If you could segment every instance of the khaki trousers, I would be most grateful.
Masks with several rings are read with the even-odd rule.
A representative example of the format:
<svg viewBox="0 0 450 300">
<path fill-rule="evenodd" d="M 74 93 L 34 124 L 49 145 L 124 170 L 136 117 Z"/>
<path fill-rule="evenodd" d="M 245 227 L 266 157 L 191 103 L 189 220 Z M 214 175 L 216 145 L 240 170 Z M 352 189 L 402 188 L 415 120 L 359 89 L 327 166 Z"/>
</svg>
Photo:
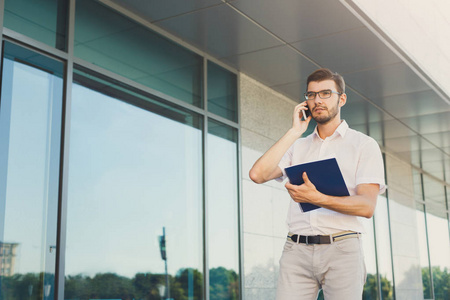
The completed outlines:
<svg viewBox="0 0 450 300">
<path fill-rule="evenodd" d="M 361 300 L 366 277 L 366 271 L 361 239 L 357 237 L 334 242 L 330 244 L 308 245 L 294 242 L 290 240 L 286 241 L 280 263 L 280 271 L 277 290 L 277 300 L 316 300 L 318 295 L 319 289 L 323 289 L 325 300 Z"/>
</svg>

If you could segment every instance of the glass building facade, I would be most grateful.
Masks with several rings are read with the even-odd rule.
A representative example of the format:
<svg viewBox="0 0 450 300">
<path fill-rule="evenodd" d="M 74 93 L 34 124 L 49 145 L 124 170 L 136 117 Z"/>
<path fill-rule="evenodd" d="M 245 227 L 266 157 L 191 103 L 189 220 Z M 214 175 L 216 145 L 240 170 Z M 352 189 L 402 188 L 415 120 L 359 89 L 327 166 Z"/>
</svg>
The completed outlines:
<svg viewBox="0 0 450 300">
<path fill-rule="evenodd" d="M 181 43 L 97 0 L 3 0 L 1 15 L 2 40 L 1 61 L 0 136 L 0 249 L 1 256 L 0 299 L 193 299 L 198 300 L 273 299 L 279 257 L 286 232 L 282 223 L 286 214 L 277 201 L 289 200 L 281 184 L 255 185 L 247 177 L 249 167 L 272 141 L 256 138 L 256 133 L 273 134 L 264 117 L 271 113 L 277 121 L 290 116 L 293 104 L 282 100 L 271 104 L 266 91 L 241 76 L 238 72 L 186 43 Z M 363 299 L 449 299 L 450 276 L 449 187 L 447 183 L 422 171 L 422 155 L 412 158 L 414 165 L 405 164 L 387 151 L 383 115 L 376 107 L 349 93 L 349 102 L 342 114 L 350 126 L 375 138 L 384 152 L 388 191 L 379 197 L 374 219 L 368 220 L 364 248 L 368 274 Z M 252 94 L 256 94 L 260 102 L 253 102 Z M 449 178 L 443 167 L 442 178 Z"/>
<path fill-rule="evenodd" d="M 0 145 L 2 226 L 1 231 L 2 255 L 1 299 L 240 299 L 239 181 L 238 144 L 239 140 L 237 74 L 95 1 L 54 1 L 38 1 L 5 1 L 3 23 L 2 80 Z"/>
</svg>

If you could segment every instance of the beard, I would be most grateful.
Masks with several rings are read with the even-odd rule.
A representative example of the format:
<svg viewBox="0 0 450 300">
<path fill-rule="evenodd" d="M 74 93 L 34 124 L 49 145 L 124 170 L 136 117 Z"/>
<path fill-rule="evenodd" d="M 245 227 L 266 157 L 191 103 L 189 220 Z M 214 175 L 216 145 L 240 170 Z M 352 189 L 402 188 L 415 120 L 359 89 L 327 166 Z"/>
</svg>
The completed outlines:
<svg viewBox="0 0 450 300">
<path fill-rule="evenodd" d="M 319 124 L 323 125 L 326 124 L 332 120 L 337 116 L 338 112 L 338 103 L 336 103 L 336 105 L 329 108 L 322 106 L 319 107 L 323 109 L 326 111 L 322 111 L 320 115 L 313 116 L 315 115 L 313 113 L 312 115 L 313 119 Z M 314 110 L 318 107 L 316 106 L 315 106 L 312 111 L 314 112 Z M 328 114 L 325 114 L 325 112 L 328 112 Z"/>
</svg>

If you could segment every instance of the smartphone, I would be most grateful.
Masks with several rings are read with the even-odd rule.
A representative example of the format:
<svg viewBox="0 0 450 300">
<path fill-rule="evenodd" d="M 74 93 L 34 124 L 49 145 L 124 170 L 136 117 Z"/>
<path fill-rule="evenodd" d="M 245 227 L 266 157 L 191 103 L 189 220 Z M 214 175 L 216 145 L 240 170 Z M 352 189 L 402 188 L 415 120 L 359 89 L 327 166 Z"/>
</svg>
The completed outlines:
<svg viewBox="0 0 450 300">
<path fill-rule="evenodd" d="M 311 113 L 309 108 L 308 106 L 308 110 L 304 111 L 306 110 L 302 110 L 303 116 L 305 120 L 311 115 Z"/>
</svg>

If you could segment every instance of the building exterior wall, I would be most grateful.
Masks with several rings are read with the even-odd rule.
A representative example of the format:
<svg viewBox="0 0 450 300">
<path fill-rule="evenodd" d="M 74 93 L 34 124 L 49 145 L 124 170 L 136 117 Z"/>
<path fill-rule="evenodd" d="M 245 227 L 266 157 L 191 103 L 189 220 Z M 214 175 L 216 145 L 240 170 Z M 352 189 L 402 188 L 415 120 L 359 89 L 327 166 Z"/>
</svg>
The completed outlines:
<svg viewBox="0 0 450 300">
<path fill-rule="evenodd" d="M 396 299 L 422 299 L 422 286 L 418 244 L 417 223 L 414 195 L 412 168 L 397 158 L 386 154 L 386 163 L 387 179 L 389 187 L 388 194 L 389 201 L 390 223 L 392 247 L 392 255 L 395 284 Z"/>
<path fill-rule="evenodd" d="M 242 180 L 243 230 L 244 294 L 246 300 L 255 300 L 274 299 L 278 274 L 278 264 L 287 231 L 286 220 L 289 198 L 283 184 L 273 181 L 260 185 L 253 183 L 250 179 L 248 173 L 254 162 L 284 134 L 291 124 L 291 115 L 295 102 L 274 91 L 245 75 L 240 75 L 241 130 L 242 158 Z"/>
<path fill-rule="evenodd" d="M 0 203 L 3 222 L 0 228 L 0 242 L 14 246 L 11 268 L 2 265 L 2 293 L 14 291 L 7 285 L 29 272 L 30 285 L 45 286 L 44 299 L 76 298 L 88 290 L 83 284 L 99 273 L 127 283 L 146 279 L 146 285 L 139 286 L 154 297 L 164 296 L 165 281 L 162 240 L 166 241 L 169 269 L 175 295 L 191 299 L 266 300 L 275 298 L 280 257 L 288 228 L 285 222 L 290 199 L 283 184 L 273 181 L 258 186 L 249 179 L 248 173 L 254 162 L 291 127 L 293 109 L 297 102 L 282 95 L 187 44 L 181 45 L 160 31 L 156 33 L 140 21 L 95 1 L 77 0 L 77 6 L 65 7 L 64 1 L 38 3 L 23 9 L 25 1 L 5 0 L 4 27 L 2 94 L 0 116 Z M 450 260 L 448 209 L 449 186 L 388 152 L 384 145 L 383 113 L 366 101 L 350 100 L 342 111 L 350 126 L 375 138 L 384 152 L 388 191 L 379 197 L 375 216 L 367 224 L 364 248 L 369 275 L 365 299 L 445 299 L 445 281 L 440 282 L 435 274 L 447 278 Z M 448 23 L 448 16 L 441 12 L 444 4 L 435 0 L 441 11 L 425 7 L 426 14 L 420 16 L 421 6 L 417 4 L 412 12 L 398 17 L 406 23 L 425 18 L 429 25 L 416 29 L 426 36 L 426 43 L 414 44 L 407 25 L 397 30 L 385 12 L 368 1 L 353 1 L 395 40 L 417 65 L 444 90 L 448 91 L 448 54 L 445 50 L 449 39 L 434 40 L 432 31 Z M 185 164 L 189 167 L 178 173 L 178 188 L 171 185 L 166 161 L 175 157 L 181 162 L 169 169 L 178 169 Z M 144 168 L 148 173 L 138 173 L 133 167 L 144 165 L 136 154 L 157 160 L 159 168 L 153 178 L 156 163 L 152 161 Z M 66 165 L 72 160 L 72 171 L 83 184 L 73 185 Z M 103 183 L 88 197 L 86 186 L 97 180 Z M 134 121 L 139 113 L 146 125 L 124 129 Z M 163 216 L 168 220 L 151 227 L 145 222 Z M 116 249 L 128 249 L 124 259 L 114 259 Z M 125 169 L 107 170 L 118 161 L 123 158 Z M 115 147 L 97 147 L 101 136 Z M 400 9 L 411 2 L 397 0 L 390 4 Z M 128 274 L 112 274 L 123 267 L 135 268 Z M 94 115 L 94 102 L 101 98 L 103 104 Z M 107 114 L 112 105 L 121 106 L 117 114 Z M 126 243 L 116 243 L 118 233 L 130 240 Z M 142 191 L 131 197 L 128 189 L 137 190 L 137 181 Z M 104 268 L 96 269 L 91 266 L 104 260 Z M 167 123 L 176 124 L 178 129 L 167 131 Z M 95 125 L 96 116 L 110 117 Z M 181 152 L 168 157 L 170 150 L 182 148 Z M 115 181 L 101 179 L 113 172 Z M 135 141 L 130 136 L 138 131 L 142 133 Z M 97 138 L 86 138 L 98 128 Z M 123 208 L 118 214 L 110 214 L 117 206 Z M 92 222 L 88 231 L 81 228 L 88 222 Z M 126 297 L 117 292 L 109 298 Z M 138 249 L 136 241 L 143 241 L 142 250 Z M 93 253 L 91 263 L 83 258 Z M 36 15 L 32 7 L 45 12 Z M 9 113 L 12 103 L 17 114 Z M 182 207 L 176 216 L 171 210 Z M 26 116 L 42 116 L 38 121 Z M 37 161 L 41 162 L 39 170 L 34 170 Z M 17 143 L 10 147 L 10 136 Z M 123 146 L 130 152 L 117 151 Z M 24 256 L 34 265 L 24 263 Z M 92 232 L 99 229 L 98 239 Z M 34 94 L 24 96 L 17 91 Z M 70 133 L 70 121 L 75 129 Z M 186 193 L 179 188 L 181 181 Z M 156 151 L 160 156 L 147 154 Z"/>
</svg>

